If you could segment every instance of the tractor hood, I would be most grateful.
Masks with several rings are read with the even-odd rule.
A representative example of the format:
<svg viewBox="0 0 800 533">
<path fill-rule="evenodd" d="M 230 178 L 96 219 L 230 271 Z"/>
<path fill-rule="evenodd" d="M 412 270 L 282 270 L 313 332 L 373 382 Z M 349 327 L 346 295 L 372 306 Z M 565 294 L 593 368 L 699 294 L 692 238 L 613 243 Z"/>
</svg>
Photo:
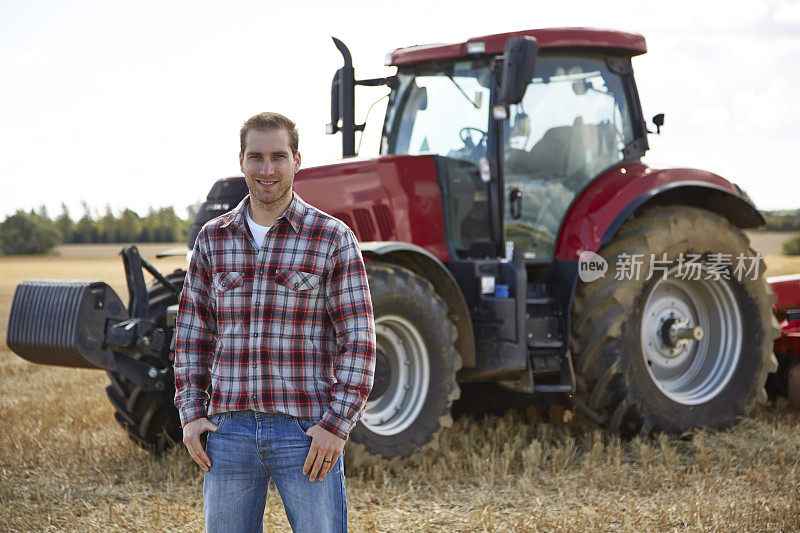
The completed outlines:
<svg viewBox="0 0 800 533">
<path fill-rule="evenodd" d="M 436 163 L 432 156 L 389 155 L 366 159 L 355 158 L 301 169 L 295 176 L 294 189 L 305 201 L 345 222 L 354 231 L 360 242 L 377 241 L 399 241 L 412 242 L 430 251 L 441 261 L 449 260 L 445 238 L 441 192 L 437 179 Z"/>
</svg>

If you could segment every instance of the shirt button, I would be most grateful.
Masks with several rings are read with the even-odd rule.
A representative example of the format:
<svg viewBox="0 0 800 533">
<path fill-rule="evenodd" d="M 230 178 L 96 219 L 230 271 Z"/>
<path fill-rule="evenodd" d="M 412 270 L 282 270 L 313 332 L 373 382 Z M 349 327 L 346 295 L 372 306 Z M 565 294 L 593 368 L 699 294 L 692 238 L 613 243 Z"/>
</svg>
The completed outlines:
<svg viewBox="0 0 800 533">
<path fill-rule="evenodd" d="M 254 333 L 253 336 L 254 338 L 258 338 L 258 333 Z"/>
<path fill-rule="evenodd" d="M 299 283 L 295 283 L 293 286 L 296 290 L 299 286 Z"/>
<path fill-rule="evenodd" d="M 264 269 L 262 268 L 264 267 L 260 267 L 259 270 L 259 274 L 263 274 Z"/>
<path fill-rule="evenodd" d="M 257 364 L 255 363 L 253 363 L 252 366 L 253 368 L 257 368 Z"/>
<path fill-rule="evenodd" d="M 258 395 L 254 394 L 253 393 L 252 398 L 255 402 L 257 400 L 257 396 Z"/>
</svg>

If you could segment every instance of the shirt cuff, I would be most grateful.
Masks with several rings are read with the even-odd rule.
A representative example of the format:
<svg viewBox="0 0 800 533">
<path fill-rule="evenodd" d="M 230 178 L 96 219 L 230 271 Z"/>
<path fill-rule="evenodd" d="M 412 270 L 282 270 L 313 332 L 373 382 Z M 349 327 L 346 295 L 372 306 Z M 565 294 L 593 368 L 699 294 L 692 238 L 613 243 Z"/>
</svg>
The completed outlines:
<svg viewBox="0 0 800 533">
<path fill-rule="evenodd" d="M 319 424 L 324 429 L 340 438 L 347 440 L 350 432 L 354 426 L 355 422 L 340 416 L 328 409 L 323 416 Z"/>
<path fill-rule="evenodd" d="M 185 425 L 193 421 L 207 416 L 203 403 L 200 404 L 183 406 L 179 409 L 179 413 L 181 421 L 181 428 L 185 427 Z"/>
</svg>

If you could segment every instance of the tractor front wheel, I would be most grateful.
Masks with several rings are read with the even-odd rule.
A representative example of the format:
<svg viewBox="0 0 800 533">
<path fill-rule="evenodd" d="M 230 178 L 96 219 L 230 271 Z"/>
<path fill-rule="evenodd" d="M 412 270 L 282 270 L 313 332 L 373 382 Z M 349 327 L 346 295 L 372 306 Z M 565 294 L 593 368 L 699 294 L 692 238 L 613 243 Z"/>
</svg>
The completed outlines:
<svg viewBox="0 0 800 533">
<path fill-rule="evenodd" d="M 455 349 L 456 328 L 448 318 L 447 306 L 425 279 L 402 267 L 371 262 L 367 268 L 375 319 L 376 339 L 376 363 L 374 384 L 361 420 L 351 433 L 351 459 L 357 463 L 379 458 L 407 458 L 435 442 L 441 429 L 453 423 L 450 412 L 452 402 L 459 397 L 460 391 L 455 379 L 456 373 L 461 367 L 461 359 Z"/>
</svg>

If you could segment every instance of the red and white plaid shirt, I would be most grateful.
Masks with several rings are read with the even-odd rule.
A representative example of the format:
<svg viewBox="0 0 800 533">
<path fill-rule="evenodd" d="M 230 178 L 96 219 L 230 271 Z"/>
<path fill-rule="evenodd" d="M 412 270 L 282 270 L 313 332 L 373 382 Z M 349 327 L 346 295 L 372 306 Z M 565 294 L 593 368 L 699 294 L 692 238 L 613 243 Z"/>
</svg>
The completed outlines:
<svg viewBox="0 0 800 533">
<path fill-rule="evenodd" d="M 183 425 L 199 418 L 221 412 L 247 410 L 285 414 L 314 421 L 329 432 L 345 439 L 362 414 L 373 380 L 375 357 L 375 334 L 373 313 L 366 273 L 357 240 L 347 225 L 307 204 L 296 193 L 289 207 L 269 230 L 259 252 L 245 219 L 249 195 L 234 210 L 207 223 L 200 231 L 188 269 L 178 311 L 174 366 L 176 386 L 175 402 Z M 205 408 L 210 384 L 210 400 Z"/>
</svg>

